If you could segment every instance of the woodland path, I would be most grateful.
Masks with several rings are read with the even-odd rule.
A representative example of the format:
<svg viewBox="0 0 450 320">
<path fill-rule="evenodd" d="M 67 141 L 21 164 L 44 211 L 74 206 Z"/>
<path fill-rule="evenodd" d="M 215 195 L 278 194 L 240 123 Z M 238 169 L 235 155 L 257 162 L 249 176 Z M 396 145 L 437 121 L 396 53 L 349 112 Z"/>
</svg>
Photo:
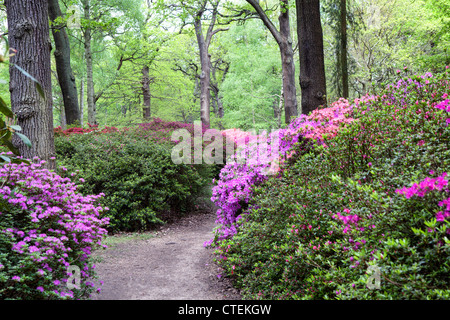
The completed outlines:
<svg viewBox="0 0 450 320">
<path fill-rule="evenodd" d="M 204 248 L 203 243 L 212 238 L 215 224 L 215 214 L 213 209 L 207 207 L 188 215 L 178 220 L 165 225 L 158 230 L 139 236 L 130 236 L 127 241 L 125 235 L 119 235 L 121 240 L 114 244 L 114 235 L 108 249 L 96 251 L 93 255 L 100 260 L 95 263 L 99 280 L 103 281 L 102 289 L 100 294 L 93 294 L 92 300 L 237 300 L 241 299 L 237 290 L 233 288 L 228 279 L 223 277 L 219 279 L 220 269 L 212 260 L 213 248 Z"/>
</svg>

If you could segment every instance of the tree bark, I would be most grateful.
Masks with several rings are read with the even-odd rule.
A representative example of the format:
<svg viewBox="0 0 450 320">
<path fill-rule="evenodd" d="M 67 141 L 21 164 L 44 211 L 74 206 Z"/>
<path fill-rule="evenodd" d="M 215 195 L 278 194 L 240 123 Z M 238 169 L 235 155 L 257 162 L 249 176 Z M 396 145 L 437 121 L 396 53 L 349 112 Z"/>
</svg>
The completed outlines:
<svg viewBox="0 0 450 320">
<path fill-rule="evenodd" d="M 321 25 L 319 0 L 296 0 L 297 20 L 298 27 L 297 28 L 299 43 L 300 69 L 300 75 L 299 79 L 302 96 L 302 114 L 308 114 L 321 105 L 326 105 L 326 84 L 324 60 L 322 27 Z"/>
<path fill-rule="evenodd" d="M 259 4 L 259 0 L 246 0 L 255 10 L 258 15 L 275 39 L 279 47 L 281 56 L 283 81 L 285 119 L 285 123 L 290 123 L 292 117 L 298 115 L 298 107 L 296 94 L 295 77 L 294 50 L 293 52 L 292 39 L 290 35 L 290 26 L 289 17 L 288 0 L 280 0 L 280 6 L 281 10 L 279 18 L 280 28 L 279 32 Z"/>
<path fill-rule="evenodd" d="M 88 116 L 88 123 L 91 125 L 97 125 L 96 114 L 95 96 L 95 92 L 93 78 L 93 65 L 91 45 L 91 40 L 92 36 L 91 31 L 91 27 L 89 26 L 90 16 L 90 0 L 83 0 L 84 12 L 84 17 L 88 25 L 85 28 L 83 33 L 84 37 L 85 56 L 86 64 L 86 73 L 87 71 L 86 80 L 86 92 L 87 96 Z"/>
<path fill-rule="evenodd" d="M 347 49 L 347 18 L 346 20 L 347 15 L 346 0 L 340 0 L 340 56 L 339 54 L 340 60 L 340 65 L 341 69 L 340 71 L 341 75 L 342 87 L 342 97 L 348 98 L 349 94 L 348 75 Z"/>
<path fill-rule="evenodd" d="M 63 105 L 60 110 L 60 124 L 62 129 L 65 130 L 67 127 L 67 122 L 66 118 L 65 109 Z"/>
<path fill-rule="evenodd" d="M 80 88 L 80 112 L 80 126 L 83 127 L 84 115 L 84 81 L 85 80 L 81 79 Z"/>
<path fill-rule="evenodd" d="M 142 70 L 143 77 L 142 80 L 143 103 L 144 107 L 143 108 L 143 118 L 146 119 L 150 119 L 151 117 L 151 102 L 150 87 L 149 68 L 148 66 L 144 66 Z"/>
<path fill-rule="evenodd" d="M 201 69 L 200 82 L 200 107 L 201 121 L 204 126 L 208 128 L 210 127 L 210 85 L 210 58 L 205 38 L 203 34 L 201 16 L 203 15 L 203 11 L 200 11 L 195 18 L 194 25 L 200 56 Z"/>
<path fill-rule="evenodd" d="M 32 144 L 31 148 L 25 145 L 18 137 L 14 137 L 13 142 L 24 158 L 30 159 L 37 157 L 46 161 L 45 166 L 50 169 L 55 169 L 55 162 L 51 158 L 55 156 L 52 104 L 51 71 L 50 55 L 51 47 L 49 36 L 48 9 L 47 1 L 34 1 L 6 0 L 6 4 L 9 35 L 9 46 L 17 51 L 10 61 L 10 87 L 12 111 L 17 116 L 17 124 L 21 126 L 23 134 L 29 138 Z M 34 82 L 15 67 L 14 63 L 26 71 L 39 82 L 45 94 L 45 100 L 37 91 Z"/>
<path fill-rule="evenodd" d="M 210 128 L 210 113 L 211 95 L 210 91 L 211 77 L 211 58 L 208 52 L 212 37 L 219 32 L 229 30 L 227 29 L 214 29 L 218 12 L 218 7 L 220 0 L 212 1 L 212 6 L 210 22 L 205 36 L 202 29 L 202 21 L 204 13 L 207 11 L 208 0 L 203 0 L 199 7 L 194 10 L 196 11 L 190 11 L 190 15 L 193 17 L 194 21 L 193 23 L 199 49 L 201 69 L 201 73 L 199 77 L 200 81 L 200 103 L 201 107 L 200 111 L 202 124 L 206 127 Z"/>
<path fill-rule="evenodd" d="M 283 87 L 283 91 L 285 107 L 285 122 L 290 123 L 292 117 L 298 116 L 298 109 L 295 83 L 296 79 L 295 76 L 294 53 L 292 45 L 293 42 L 290 33 L 290 28 L 288 4 L 288 0 L 280 0 L 281 10 L 279 18 L 281 40 L 279 44 L 282 64 Z"/>
<path fill-rule="evenodd" d="M 53 25 L 52 32 L 55 44 L 55 49 L 54 53 L 59 83 L 63 97 L 66 119 L 66 123 L 70 125 L 80 121 L 80 118 L 78 104 L 78 94 L 75 79 L 70 63 L 70 43 L 64 26 L 58 25 Z M 60 9 L 58 0 L 48 0 L 49 17 L 52 23 L 59 17 L 63 17 Z"/>
</svg>

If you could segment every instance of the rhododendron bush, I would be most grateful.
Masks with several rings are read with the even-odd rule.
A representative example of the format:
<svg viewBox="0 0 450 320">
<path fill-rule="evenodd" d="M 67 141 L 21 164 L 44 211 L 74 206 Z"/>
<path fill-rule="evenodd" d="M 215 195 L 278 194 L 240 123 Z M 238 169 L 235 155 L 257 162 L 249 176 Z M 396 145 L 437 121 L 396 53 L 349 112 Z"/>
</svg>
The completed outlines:
<svg viewBox="0 0 450 320">
<path fill-rule="evenodd" d="M 406 77 L 355 102 L 335 128 L 328 131 L 308 116 L 311 125 L 302 128 L 298 144 L 286 145 L 278 175 L 266 176 L 255 184 L 241 182 L 244 166 L 239 167 L 234 175 L 222 170 L 223 181 L 218 182 L 215 196 L 224 209 L 226 196 L 232 199 L 240 186 L 246 185 L 245 192 L 240 194 L 239 210 L 224 223 L 227 229 L 235 228 L 217 239 L 216 260 L 241 289 L 245 298 L 256 299 L 450 299 L 450 265 L 450 217 L 449 206 L 450 136 L 448 98 L 450 90 L 450 78 L 447 70 L 440 74 Z M 340 116 L 323 108 L 314 113 L 330 115 L 320 123 L 330 123 L 330 116 Z M 298 120 L 297 125 L 307 122 L 304 116 Z M 316 134 L 314 130 L 322 130 L 326 135 Z M 252 168 L 248 168 L 246 174 L 251 176 Z M 234 182 L 228 190 L 226 182 Z"/>
<path fill-rule="evenodd" d="M 259 135 L 247 133 L 235 129 L 223 131 L 226 134 L 235 137 L 235 142 L 242 141 L 247 143 L 243 148 L 238 150 L 233 160 L 228 162 L 222 170 L 216 185 L 213 190 L 213 195 L 211 199 L 218 207 L 216 223 L 220 225 L 216 230 L 216 238 L 205 243 L 205 245 L 211 244 L 215 241 L 225 239 L 236 233 L 237 222 L 252 196 L 254 186 L 258 185 L 270 177 L 278 173 L 282 164 L 296 153 L 303 154 L 311 148 L 314 142 L 321 144 L 335 136 L 339 129 L 352 121 L 350 114 L 355 103 L 372 99 L 368 96 L 361 99 L 356 99 L 352 105 L 345 98 L 332 103 L 330 107 L 315 110 L 308 116 L 302 115 L 294 120 L 286 129 L 277 130 L 269 134 L 265 133 Z M 261 142 L 267 145 L 264 157 L 259 146 Z M 294 150 L 294 145 L 300 145 L 300 149 Z"/>
<path fill-rule="evenodd" d="M 194 125 L 177 122 L 167 122 L 156 118 L 152 122 L 141 124 L 135 127 L 107 132 L 97 131 L 84 134 L 74 134 L 62 135 L 55 138 L 55 142 L 58 164 L 65 169 L 60 174 L 77 182 L 81 178 L 86 181 L 78 189 L 84 195 L 104 193 L 104 197 L 100 199 L 101 204 L 109 208 L 107 215 L 110 219 L 107 229 L 110 233 L 122 231 L 140 231 L 149 229 L 183 213 L 193 207 L 195 200 L 203 194 L 204 188 L 212 179 L 214 172 L 212 166 L 204 165 L 174 164 L 171 158 L 171 151 L 175 144 L 171 139 L 172 132 L 177 129 L 185 129 L 193 133 Z M 73 173 L 77 173 L 76 177 L 72 177 Z"/>
<path fill-rule="evenodd" d="M 102 240 L 106 233 L 105 227 L 108 223 L 108 218 L 103 217 L 108 208 L 100 206 L 98 201 L 102 194 L 82 196 L 77 190 L 77 185 L 49 170 L 42 168 L 43 161 L 35 159 L 33 164 L 6 164 L 0 170 L 0 299 L 74 299 L 87 298 L 94 290 L 95 266 L 89 257 L 93 250 L 102 246 Z M 78 287 L 67 286 L 74 274 L 69 272 L 69 268 L 79 269 Z"/>
</svg>

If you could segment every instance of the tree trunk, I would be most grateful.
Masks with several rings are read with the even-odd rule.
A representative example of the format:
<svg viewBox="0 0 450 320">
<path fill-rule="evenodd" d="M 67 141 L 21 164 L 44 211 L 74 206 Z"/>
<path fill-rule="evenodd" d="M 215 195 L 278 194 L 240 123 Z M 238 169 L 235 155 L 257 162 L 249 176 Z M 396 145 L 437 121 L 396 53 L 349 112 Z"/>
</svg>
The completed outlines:
<svg viewBox="0 0 450 320">
<path fill-rule="evenodd" d="M 78 102 L 78 94 L 74 75 L 70 63 L 70 46 L 68 37 L 64 26 L 57 25 L 53 25 L 52 32 L 55 44 L 55 49 L 54 53 L 59 83 L 63 97 L 66 119 L 66 123 L 70 125 L 80 121 Z M 62 16 L 58 0 L 48 0 L 49 19 L 53 22 L 57 18 Z"/>
<path fill-rule="evenodd" d="M 346 17 L 347 15 L 346 0 L 340 0 L 340 59 L 341 75 L 342 85 L 342 97 L 347 98 L 349 94 L 348 79 L 348 73 L 347 50 L 347 21 Z"/>
<path fill-rule="evenodd" d="M 223 104 L 220 94 L 219 96 L 218 94 L 217 99 L 217 104 L 218 110 L 217 114 L 219 118 L 223 118 L 224 115 Z"/>
<path fill-rule="evenodd" d="M 211 63 L 205 39 L 203 35 L 201 18 L 202 12 L 196 16 L 194 23 L 195 33 L 197 39 L 198 47 L 200 51 L 200 63 L 201 67 L 200 82 L 200 116 L 202 123 L 205 127 L 209 128 L 210 124 L 211 94 L 209 90 L 209 86 L 211 81 Z"/>
<path fill-rule="evenodd" d="M 287 0 L 280 1 L 281 7 L 281 12 L 279 18 L 281 40 L 279 44 L 281 56 L 282 66 L 283 90 L 285 109 L 285 123 L 290 123 L 292 117 L 294 117 L 298 115 L 297 97 L 296 96 L 294 54 L 292 44 L 293 42 L 290 33 L 290 28 L 288 4 Z"/>
<path fill-rule="evenodd" d="M 201 19 L 201 14 L 200 17 L 195 19 L 194 26 L 200 53 L 201 72 L 200 79 L 200 105 L 201 121 L 204 126 L 208 128 L 210 127 L 210 58 L 208 52 L 207 44 L 203 35 Z"/>
<path fill-rule="evenodd" d="M 85 55 L 87 75 L 86 77 L 87 95 L 88 117 L 88 123 L 92 125 L 97 125 L 96 114 L 95 98 L 95 94 L 93 78 L 93 65 L 91 47 L 91 38 L 92 38 L 90 25 L 85 27 L 84 34 L 84 39 Z M 88 24 L 90 19 L 90 0 L 83 0 L 84 12 L 84 17 Z"/>
<path fill-rule="evenodd" d="M 142 71 L 143 75 L 142 81 L 143 101 L 143 106 L 144 104 L 143 111 L 143 118 L 146 119 L 150 119 L 151 115 L 151 101 L 150 88 L 149 67 L 145 66 Z"/>
<path fill-rule="evenodd" d="M 17 118 L 17 124 L 22 127 L 22 133 L 28 137 L 32 144 L 31 149 L 15 136 L 13 142 L 24 158 L 31 159 L 36 156 L 48 162 L 44 165 L 50 169 L 55 169 L 55 161 L 50 159 L 55 156 L 52 104 L 51 71 L 50 55 L 51 47 L 49 36 L 48 11 L 47 1 L 35 1 L 7 0 L 6 4 L 9 35 L 8 35 L 10 47 L 18 51 L 10 60 L 10 89 L 12 110 Z M 25 70 L 39 82 L 45 94 L 45 100 L 37 91 L 34 82 L 15 67 L 14 64 Z"/>
<path fill-rule="evenodd" d="M 284 94 L 284 90 L 283 85 L 281 88 L 280 95 L 278 100 L 276 99 L 275 98 L 273 106 L 274 110 L 274 116 L 277 121 L 277 128 L 280 129 L 281 127 L 281 117 L 283 106 L 284 97 L 283 99 Z"/>
<path fill-rule="evenodd" d="M 80 127 L 83 127 L 84 115 L 84 81 L 85 80 L 81 79 L 80 88 L 80 123 Z"/>
<path fill-rule="evenodd" d="M 60 124 L 62 129 L 65 130 L 67 127 L 67 123 L 65 109 L 63 105 L 60 110 Z"/>
<path fill-rule="evenodd" d="M 299 81 L 302 92 L 302 114 L 308 114 L 321 105 L 326 105 L 326 85 L 324 59 L 322 26 L 321 25 L 319 0 L 296 0 L 297 18 L 297 28 L 299 43 L 300 69 L 300 74 Z"/>
</svg>

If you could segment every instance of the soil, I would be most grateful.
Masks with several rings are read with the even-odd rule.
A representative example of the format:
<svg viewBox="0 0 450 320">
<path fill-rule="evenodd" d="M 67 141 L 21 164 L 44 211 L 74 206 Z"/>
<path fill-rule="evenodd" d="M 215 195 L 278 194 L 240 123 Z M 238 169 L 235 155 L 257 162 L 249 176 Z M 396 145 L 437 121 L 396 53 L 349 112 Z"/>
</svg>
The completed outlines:
<svg viewBox="0 0 450 320">
<path fill-rule="evenodd" d="M 111 244 L 107 249 L 96 251 L 93 256 L 99 260 L 95 263 L 99 281 L 103 281 L 100 293 L 92 296 L 92 300 L 240 300 L 241 296 L 238 290 L 233 287 L 229 278 L 221 276 L 222 271 L 213 260 L 213 248 L 204 248 L 203 243 L 213 237 L 213 230 L 215 226 L 215 210 L 207 205 L 197 211 L 166 224 L 157 230 L 143 234 L 123 234 L 109 237 Z"/>
</svg>

